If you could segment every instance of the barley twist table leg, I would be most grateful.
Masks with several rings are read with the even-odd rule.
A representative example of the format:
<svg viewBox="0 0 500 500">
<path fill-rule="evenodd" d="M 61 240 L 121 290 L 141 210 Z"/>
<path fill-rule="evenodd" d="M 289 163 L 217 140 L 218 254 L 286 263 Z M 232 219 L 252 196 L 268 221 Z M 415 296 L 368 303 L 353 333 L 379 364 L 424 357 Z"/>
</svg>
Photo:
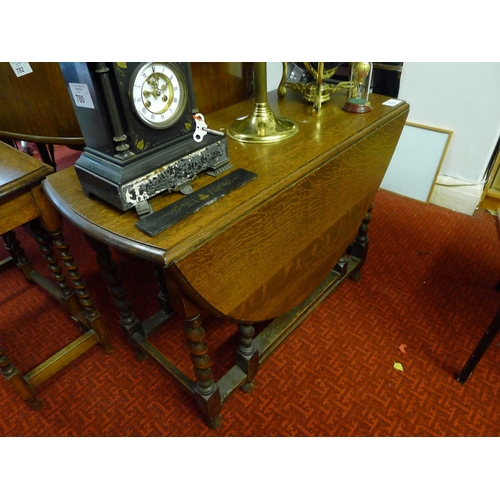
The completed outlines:
<svg viewBox="0 0 500 500">
<path fill-rule="evenodd" d="M 102 318 L 96 309 L 88 291 L 86 284 L 78 270 L 78 267 L 74 261 L 74 257 L 69 250 L 69 245 L 65 241 L 63 237 L 62 230 L 58 230 L 49 233 L 52 238 L 54 246 L 58 249 L 59 255 L 68 274 L 73 284 L 77 298 L 84 311 L 85 316 L 92 328 L 96 333 L 100 343 L 107 354 L 112 352 L 112 347 L 109 340 L 109 332 Z"/>
<path fill-rule="evenodd" d="M 127 298 L 127 292 L 122 286 L 122 278 L 116 273 L 117 268 L 116 264 L 113 260 L 108 246 L 93 238 L 86 235 L 85 237 L 96 254 L 96 259 L 101 271 L 103 277 L 107 284 L 110 293 L 113 299 L 113 303 L 119 314 L 120 319 L 120 323 L 126 334 L 129 342 L 133 348 L 137 359 L 141 361 L 147 360 L 147 354 L 133 339 L 133 335 L 138 332 L 142 333 L 142 325 L 135 315 Z"/>
<path fill-rule="evenodd" d="M 43 255 L 43 257 L 48 266 L 53 278 L 59 287 L 61 300 L 66 303 L 68 308 L 72 314 L 76 317 L 80 309 L 73 291 L 67 283 L 65 274 L 64 274 L 54 253 L 52 242 L 48 234 L 40 224 L 38 220 L 34 220 L 29 223 L 29 228 Z"/>
<path fill-rule="evenodd" d="M 183 326 L 187 339 L 187 343 L 197 382 L 195 393 L 195 398 L 206 418 L 208 425 L 212 428 L 218 428 L 222 423 L 222 418 L 220 414 L 221 406 L 220 390 L 214 381 L 211 367 L 212 363 L 208 353 L 208 348 L 205 342 L 205 332 L 201 325 L 201 319 L 199 314 L 196 317 L 184 320 Z"/>
<path fill-rule="evenodd" d="M 32 282 L 32 278 L 30 276 L 34 269 L 33 265 L 29 259 L 26 256 L 23 249 L 20 244 L 19 240 L 17 240 L 15 232 L 11 230 L 3 234 L 2 237 L 5 247 L 9 252 L 13 260 L 23 273 L 24 277 L 28 282 Z"/>
</svg>

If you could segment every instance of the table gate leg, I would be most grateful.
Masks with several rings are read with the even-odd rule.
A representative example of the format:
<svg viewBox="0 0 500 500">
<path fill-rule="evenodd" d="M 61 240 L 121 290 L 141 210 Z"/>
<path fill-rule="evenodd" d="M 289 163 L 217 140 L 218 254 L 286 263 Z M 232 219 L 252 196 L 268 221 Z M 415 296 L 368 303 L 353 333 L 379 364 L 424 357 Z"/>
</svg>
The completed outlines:
<svg viewBox="0 0 500 500">
<path fill-rule="evenodd" d="M 132 310 L 130 302 L 126 299 L 127 295 L 127 291 L 121 286 L 122 280 L 116 271 L 117 267 L 115 262 L 111 259 L 111 253 L 107 245 L 85 234 L 85 237 L 96 254 L 96 259 L 102 274 L 106 282 L 110 293 L 113 299 L 114 306 L 118 310 L 120 318 L 120 323 L 125 331 L 129 342 L 133 348 L 137 359 L 142 362 L 148 358 L 147 354 L 137 343 L 133 338 L 134 333 L 140 332 L 143 336 L 142 325 Z"/>
<path fill-rule="evenodd" d="M 194 396 L 206 419 L 208 425 L 212 428 L 220 427 L 222 423 L 222 418 L 220 414 L 221 406 L 221 400 L 219 388 L 213 379 L 212 362 L 208 354 L 208 347 L 205 341 L 205 332 L 201 325 L 201 319 L 199 313 L 196 317 L 184 320 L 183 327 L 186 336 L 195 375 L 197 382 Z"/>
<path fill-rule="evenodd" d="M 208 354 L 208 347 L 205 341 L 205 331 L 201 325 L 200 311 L 183 293 L 176 282 L 172 277 L 168 268 L 163 269 L 165 282 L 172 307 L 183 320 L 183 330 L 187 339 L 187 344 L 196 379 L 196 386 L 190 393 L 198 405 L 206 420 L 208 427 L 217 428 L 222 424 L 221 408 L 222 404 L 219 385 L 213 380 L 212 361 Z"/>
<path fill-rule="evenodd" d="M 239 343 L 236 363 L 247 375 L 247 379 L 241 388 L 245 392 L 249 393 L 253 391 L 255 387 L 255 377 L 259 368 L 259 353 L 255 346 L 253 339 L 255 332 L 253 325 L 249 324 L 238 324 L 239 338 Z"/>
<path fill-rule="evenodd" d="M 358 233 L 354 241 L 349 247 L 348 252 L 353 256 L 360 259 L 361 261 L 358 266 L 350 276 L 353 281 L 359 281 L 361 277 L 361 268 L 365 261 L 367 256 L 369 244 L 369 240 L 367 235 L 369 227 L 369 223 L 371 222 L 371 213 L 374 206 L 372 202 L 359 228 Z"/>
<path fill-rule="evenodd" d="M 165 278 L 163 274 L 163 269 L 159 266 L 155 266 L 154 273 L 159 287 L 158 300 L 161 309 L 168 313 L 172 313 L 172 308 L 170 302 L 170 298 L 169 298 L 167 286 L 165 282 Z"/>
</svg>

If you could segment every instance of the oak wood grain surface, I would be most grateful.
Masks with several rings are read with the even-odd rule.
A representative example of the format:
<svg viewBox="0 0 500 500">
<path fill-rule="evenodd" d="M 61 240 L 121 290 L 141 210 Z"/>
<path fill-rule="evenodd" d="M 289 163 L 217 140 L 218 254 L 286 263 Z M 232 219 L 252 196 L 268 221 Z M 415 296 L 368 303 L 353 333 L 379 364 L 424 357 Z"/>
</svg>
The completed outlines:
<svg viewBox="0 0 500 500">
<path fill-rule="evenodd" d="M 293 119 L 300 129 L 294 137 L 276 144 L 245 144 L 228 139 L 229 157 L 234 168 L 244 168 L 257 174 L 258 178 L 151 239 L 135 227 L 138 217 L 134 210 L 123 213 L 99 200 L 85 198 L 73 168 L 50 175 L 44 183 L 44 189 L 60 211 L 81 229 L 100 241 L 168 267 L 170 274 L 190 299 L 213 314 L 235 320 L 253 322 L 275 317 L 298 304 L 318 286 L 352 240 L 379 186 L 394 151 L 409 110 L 407 103 L 392 107 L 382 105 L 387 97 L 372 95 L 373 111 L 363 115 L 349 114 L 341 110 L 346 95 L 335 95 L 323 106 L 320 118 L 311 116 L 311 107 L 296 92 L 289 92 L 286 99 L 279 100 L 273 91 L 268 97 L 275 114 Z M 235 119 L 250 114 L 254 101 L 249 100 L 206 116 L 208 127 L 225 130 Z M 157 210 L 183 197 L 177 193 L 159 195 L 152 200 L 153 209 Z M 192 183 L 195 191 L 213 181 L 209 176 L 201 176 Z"/>
<path fill-rule="evenodd" d="M 14 148 L 1 141 L 0 142 L 0 198 L 13 194 L 22 189 L 35 184 L 40 181 L 47 175 L 55 171 L 53 168 L 28 155 L 24 155 Z"/>
<path fill-rule="evenodd" d="M 245 62 L 190 62 L 191 67 L 197 108 L 205 115 L 249 98 L 252 96 L 253 86 L 253 63 Z"/>
<path fill-rule="evenodd" d="M 66 144 L 83 145 L 84 141 L 64 79 L 58 62 L 29 62 L 33 72 L 20 77 L 16 75 L 8 62 L 0 62 L 0 69 L 0 100 L 2 111 L 0 115 L 0 136 L 22 140 L 38 142 L 46 144 Z"/>
<path fill-rule="evenodd" d="M 35 159 L 0 141 L 0 235 L 40 216 L 40 208 L 34 199 L 33 192 L 47 175 L 54 172 L 53 168 Z M 47 208 L 59 218 L 52 205 Z"/>
</svg>

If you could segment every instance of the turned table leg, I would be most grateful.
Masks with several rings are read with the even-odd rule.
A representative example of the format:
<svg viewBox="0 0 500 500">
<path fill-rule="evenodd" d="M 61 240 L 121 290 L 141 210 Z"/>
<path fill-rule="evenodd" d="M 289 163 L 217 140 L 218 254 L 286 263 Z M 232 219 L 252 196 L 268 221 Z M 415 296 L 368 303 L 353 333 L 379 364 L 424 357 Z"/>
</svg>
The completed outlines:
<svg viewBox="0 0 500 500">
<path fill-rule="evenodd" d="M 40 219 L 43 225 L 43 229 L 39 226 L 38 221 L 34 221 L 31 226 L 40 247 L 48 264 L 53 276 L 59 287 L 61 300 L 68 308 L 71 314 L 80 321 L 83 314 L 88 327 L 94 330 L 101 345 L 106 353 L 110 353 L 112 349 L 109 340 L 109 334 L 102 318 L 95 308 L 92 300 L 72 255 L 69 251 L 69 246 L 64 240 L 62 230 L 62 218 L 46 196 L 40 184 L 30 190 L 32 196 L 40 214 Z M 56 247 L 65 268 L 73 284 L 76 296 L 67 284 L 57 261 L 52 252 L 52 246 Z"/>
<path fill-rule="evenodd" d="M 158 302 L 161 309 L 166 312 L 171 314 L 172 309 L 169 296 L 167 287 L 163 273 L 163 269 L 159 266 L 155 266 L 154 272 L 156 277 L 159 289 L 158 296 Z"/>
<path fill-rule="evenodd" d="M 72 282 L 73 286 L 79 305 L 73 303 L 73 292 L 66 283 L 61 269 L 57 263 L 57 261 L 50 252 L 45 252 L 45 241 L 39 244 L 52 272 L 53 277 L 58 283 L 61 290 L 61 295 L 67 300 L 76 318 L 82 307 L 85 319 L 96 334 L 100 344 L 103 348 L 106 354 L 112 353 L 112 347 L 110 343 L 108 330 L 102 318 L 99 313 L 95 308 L 92 298 L 74 260 L 73 254 L 69 250 L 69 246 L 64 239 L 61 229 L 47 232 L 52 240 L 53 246 L 57 249 L 67 273 Z"/>
<path fill-rule="evenodd" d="M 57 286 L 59 290 L 59 294 L 58 298 L 66 307 L 73 316 L 77 318 L 81 309 L 79 305 L 77 297 L 67 283 L 65 275 L 54 253 L 52 241 L 46 231 L 40 224 L 38 220 L 34 220 L 29 223 L 29 228 L 39 248 Z"/>
<path fill-rule="evenodd" d="M 30 275 L 34 270 L 34 266 L 25 254 L 23 249 L 20 243 L 17 239 L 14 231 L 10 230 L 2 235 L 2 240 L 3 238 L 5 248 L 8 250 L 14 262 L 19 268 L 22 272 L 25 278 L 28 282 L 32 282 Z"/>
<path fill-rule="evenodd" d="M 356 270 L 351 275 L 351 279 L 355 281 L 359 281 L 361 274 L 360 270 L 366 259 L 368 251 L 369 240 L 367 235 L 371 218 L 371 212 L 374 206 L 372 202 L 359 228 L 358 233 L 354 241 L 349 248 L 349 253 L 353 256 L 359 258 L 361 261 Z"/>
<path fill-rule="evenodd" d="M 33 410 L 38 410 L 41 408 L 42 404 L 41 400 L 36 396 L 33 389 L 19 372 L 2 349 L 0 347 L 0 370 L 3 376 L 10 384 L 14 390 L 23 400 L 27 401 L 30 406 Z"/>
<path fill-rule="evenodd" d="M 249 324 L 238 324 L 239 338 L 239 344 L 237 352 L 237 358 L 236 362 L 237 366 L 247 374 L 247 378 L 242 387 L 243 391 L 248 393 L 253 391 L 255 387 L 255 377 L 259 368 L 259 353 L 253 341 L 253 339 L 255 332 L 253 325 Z"/>
<path fill-rule="evenodd" d="M 213 378 L 212 362 L 208 354 L 208 347 L 205 341 L 205 331 L 201 325 L 201 317 L 198 308 L 184 295 L 170 275 L 167 267 L 163 272 L 170 300 L 173 308 L 183 320 L 183 329 L 187 339 L 187 343 L 196 380 L 196 385 L 192 394 L 206 420 L 208 427 L 217 428 L 222 424 L 222 418 L 220 414 L 222 403 L 219 387 Z"/>
<path fill-rule="evenodd" d="M 208 347 L 205 341 L 205 332 L 201 325 L 201 319 L 199 313 L 196 317 L 184 320 L 183 327 L 187 340 L 188 347 L 196 379 L 196 385 L 194 397 L 205 417 L 208 425 L 212 428 L 218 428 L 222 423 L 222 418 L 220 414 L 222 404 L 219 389 L 213 378 L 213 373 L 211 368 L 212 362 L 208 354 Z"/>
<path fill-rule="evenodd" d="M 127 291 L 123 288 L 121 278 L 116 271 L 117 267 L 112 258 L 112 255 L 107 245 L 85 234 L 85 236 L 90 245 L 96 253 L 96 259 L 113 300 L 114 305 L 119 314 L 121 324 L 127 336 L 129 342 L 133 348 L 137 359 L 141 361 L 147 360 L 147 354 L 137 343 L 133 338 L 134 333 L 143 333 L 141 323 L 135 315 L 127 298 Z"/>
</svg>

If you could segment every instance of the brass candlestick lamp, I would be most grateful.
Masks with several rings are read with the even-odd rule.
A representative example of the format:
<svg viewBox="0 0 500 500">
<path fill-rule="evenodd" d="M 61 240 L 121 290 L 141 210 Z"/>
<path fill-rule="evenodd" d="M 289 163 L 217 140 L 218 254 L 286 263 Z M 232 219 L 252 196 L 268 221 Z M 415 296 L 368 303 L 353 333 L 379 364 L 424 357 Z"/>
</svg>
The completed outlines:
<svg viewBox="0 0 500 500">
<path fill-rule="evenodd" d="M 269 143 L 278 142 L 290 138 L 298 132 L 298 127 L 289 119 L 275 116 L 267 101 L 267 68 L 265 62 L 254 63 L 255 104 L 252 113 L 244 119 L 233 122 L 227 130 L 227 135 L 233 139 L 241 142 L 256 143 Z"/>
<path fill-rule="evenodd" d="M 373 66 L 372 63 L 366 62 L 357 62 L 355 63 L 351 63 L 351 84 L 348 95 L 348 99 L 342 108 L 345 111 L 353 113 L 366 113 L 372 111 L 372 106 L 369 100 L 369 96 L 373 70 Z"/>
</svg>

